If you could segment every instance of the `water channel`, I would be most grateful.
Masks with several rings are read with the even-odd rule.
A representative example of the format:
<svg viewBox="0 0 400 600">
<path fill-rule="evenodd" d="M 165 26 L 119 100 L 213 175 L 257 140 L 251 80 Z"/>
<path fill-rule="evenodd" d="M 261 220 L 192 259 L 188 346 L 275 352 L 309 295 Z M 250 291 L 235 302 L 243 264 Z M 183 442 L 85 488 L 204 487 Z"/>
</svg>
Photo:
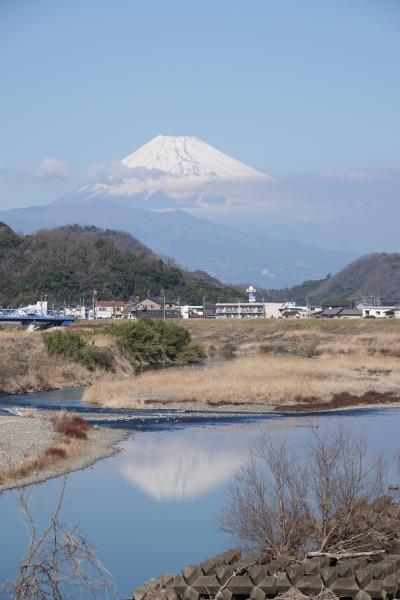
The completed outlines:
<svg viewBox="0 0 400 600">
<path fill-rule="evenodd" d="M 182 566 L 198 562 L 232 545 L 233 541 L 217 529 L 216 520 L 226 501 L 227 486 L 234 471 L 247 460 L 250 445 L 261 435 L 285 437 L 293 447 L 300 452 L 313 427 L 325 428 L 339 420 L 352 429 L 364 432 L 374 451 L 381 451 L 389 457 L 399 447 L 400 409 L 394 408 L 349 410 L 317 415 L 272 415 L 266 416 L 237 414 L 224 417 L 199 413 L 189 414 L 171 411 L 148 411 L 144 414 L 128 410 L 112 411 L 85 407 L 80 401 L 81 390 L 76 389 L 14 397 L 0 397 L 0 414 L 8 414 L 24 406 L 35 406 L 41 409 L 66 407 L 85 414 L 90 422 L 122 427 L 132 430 L 131 437 L 120 444 L 121 452 L 86 469 L 69 475 L 61 519 L 72 524 L 77 524 L 97 550 L 118 585 L 120 598 L 126 597 L 144 580 L 167 571 L 179 571 Z M 13 576 L 26 547 L 26 532 L 19 513 L 17 491 L 0 493 L 0 581 Z M 61 484 L 60 478 L 31 487 L 31 504 L 39 523 L 46 517 L 55 505 Z"/>
</svg>

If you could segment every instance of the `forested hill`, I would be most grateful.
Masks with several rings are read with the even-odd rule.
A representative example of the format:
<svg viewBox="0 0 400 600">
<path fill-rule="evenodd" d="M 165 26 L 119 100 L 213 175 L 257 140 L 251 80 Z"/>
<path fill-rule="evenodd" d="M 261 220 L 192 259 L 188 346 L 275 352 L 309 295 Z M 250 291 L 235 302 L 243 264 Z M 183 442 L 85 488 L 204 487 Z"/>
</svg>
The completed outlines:
<svg viewBox="0 0 400 600">
<path fill-rule="evenodd" d="M 306 281 L 302 284 L 283 290 L 273 290 L 268 292 L 268 298 L 276 300 L 295 300 L 300 302 L 307 298 L 317 301 L 340 301 L 345 300 L 349 302 L 360 301 L 363 297 L 374 296 L 381 296 L 384 301 L 400 301 L 400 253 L 372 253 L 355 260 L 336 274 L 322 280 Z"/>
<path fill-rule="evenodd" d="M 42 230 L 32 235 L 20 236 L 4 223 L 0 223 L 0 306 L 18 305 L 36 301 L 46 294 L 49 302 L 58 304 L 68 300 L 76 303 L 85 295 L 87 300 L 93 289 L 97 290 L 99 299 L 130 299 L 134 296 L 161 295 L 173 300 L 180 297 L 182 301 L 202 303 L 204 295 L 208 301 L 236 299 L 241 294 L 236 288 L 226 286 L 203 273 L 196 274 L 187 272 L 162 260 L 130 234 L 110 230 L 72 225 L 50 230 Z"/>
</svg>

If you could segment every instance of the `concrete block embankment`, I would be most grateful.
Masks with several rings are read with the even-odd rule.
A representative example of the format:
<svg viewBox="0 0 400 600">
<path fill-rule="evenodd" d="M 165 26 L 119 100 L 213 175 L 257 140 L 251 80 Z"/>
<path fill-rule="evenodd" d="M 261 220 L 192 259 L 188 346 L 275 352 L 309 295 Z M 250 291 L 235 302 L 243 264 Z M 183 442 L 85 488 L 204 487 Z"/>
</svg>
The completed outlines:
<svg viewBox="0 0 400 600">
<path fill-rule="evenodd" d="M 292 590 L 297 590 L 306 596 L 315 596 L 322 592 L 328 590 L 337 597 L 348 600 L 389 600 L 400 599 L 400 555 L 386 555 L 339 560 L 321 557 L 306 560 L 302 563 L 284 558 L 266 562 L 259 558 L 242 558 L 239 550 L 229 550 L 197 565 L 185 566 L 180 574 L 167 573 L 158 578 L 149 580 L 135 590 L 129 600 L 200 600 L 218 597 L 219 600 L 263 600 L 272 599 Z"/>
</svg>

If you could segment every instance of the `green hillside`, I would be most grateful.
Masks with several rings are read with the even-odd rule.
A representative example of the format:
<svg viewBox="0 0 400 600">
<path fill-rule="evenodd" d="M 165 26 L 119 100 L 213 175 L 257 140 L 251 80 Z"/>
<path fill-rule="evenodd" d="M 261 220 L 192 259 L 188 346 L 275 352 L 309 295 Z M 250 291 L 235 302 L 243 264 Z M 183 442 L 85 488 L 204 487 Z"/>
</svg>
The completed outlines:
<svg viewBox="0 0 400 600">
<path fill-rule="evenodd" d="M 400 253 L 373 253 L 359 258 L 337 273 L 322 280 L 308 281 L 288 289 L 268 291 L 268 298 L 278 301 L 283 300 L 293 300 L 301 302 L 308 298 L 312 301 L 325 302 L 332 301 L 340 301 L 355 302 L 360 300 L 364 297 L 379 296 L 385 301 L 400 301 Z"/>
<path fill-rule="evenodd" d="M 135 296 L 162 295 L 173 300 L 179 298 L 183 301 L 201 303 L 204 296 L 210 301 L 236 299 L 241 292 L 234 288 L 226 286 L 202 273 L 192 274 L 162 260 L 130 234 L 110 230 L 72 225 L 50 230 L 43 230 L 31 235 L 20 236 L 4 223 L 0 223 L 0 306 L 17 305 L 33 302 L 46 294 L 50 303 L 60 304 L 65 301 L 78 302 L 84 295 L 88 301 L 93 289 L 97 290 L 99 299 L 117 299 L 129 300 Z"/>
</svg>

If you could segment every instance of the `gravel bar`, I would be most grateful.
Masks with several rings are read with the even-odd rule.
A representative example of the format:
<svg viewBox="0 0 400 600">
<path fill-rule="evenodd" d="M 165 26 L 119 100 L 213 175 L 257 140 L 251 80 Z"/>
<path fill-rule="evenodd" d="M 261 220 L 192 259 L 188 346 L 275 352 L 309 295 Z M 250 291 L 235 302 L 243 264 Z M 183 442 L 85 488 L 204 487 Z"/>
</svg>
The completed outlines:
<svg viewBox="0 0 400 600">
<path fill-rule="evenodd" d="M 30 459 L 40 456 L 50 446 L 60 440 L 61 436 L 54 431 L 47 414 L 38 413 L 33 416 L 1 416 L 0 421 L 0 471 L 15 467 Z M 63 459 L 38 471 L 34 471 L 25 477 L 0 482 L 0 492 L 7 489 L 16 488 L 44 481 L 50 478 L 59 476 L 76 470 L 83 469 L 95 463 L 97 460 L 111 456 L 117 452 L 116 444 L 129 436 L 130 432 L 115 429 L 92 427 L 88 433 L 88 440 L 82 444 L 83 453 L 81 455 Z"/>
</svg>

